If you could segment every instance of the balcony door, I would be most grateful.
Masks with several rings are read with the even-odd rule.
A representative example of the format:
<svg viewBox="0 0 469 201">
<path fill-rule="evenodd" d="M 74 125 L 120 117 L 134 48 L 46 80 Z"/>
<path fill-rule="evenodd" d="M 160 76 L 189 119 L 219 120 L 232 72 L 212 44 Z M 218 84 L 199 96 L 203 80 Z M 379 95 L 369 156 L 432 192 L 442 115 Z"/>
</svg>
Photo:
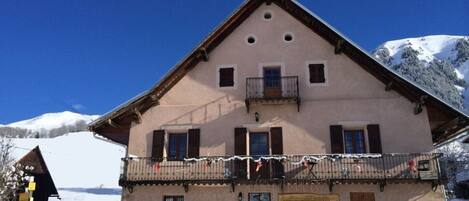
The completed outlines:
<svg viewBox="0 0 469 201">
<path fill-rule="evenodd" d="M 269 148 L 269 133 L 267 132 L 254 132 L 249 134 L 249 152 L 250 156 L 254 156 L 252 157 L 257 160 L 259 155 L 260 156 L 270 155 Z M 250 179 L 267 178 L 269 177 L 270 169 L 270 167 L 268 161 L 261 161 L 261 163 L 256 162 L 251 160 L 250 165 Z"/>
<path fill-rule="evenodd" d="M 264 67 L 263 70 L 263 76 L 264 84 L 263 82 L 264 88 L 264 97 L 267 98 L 277 98 L 282 96 L 282 92 L 281 73 L 281 67 Z"/>
</svg>

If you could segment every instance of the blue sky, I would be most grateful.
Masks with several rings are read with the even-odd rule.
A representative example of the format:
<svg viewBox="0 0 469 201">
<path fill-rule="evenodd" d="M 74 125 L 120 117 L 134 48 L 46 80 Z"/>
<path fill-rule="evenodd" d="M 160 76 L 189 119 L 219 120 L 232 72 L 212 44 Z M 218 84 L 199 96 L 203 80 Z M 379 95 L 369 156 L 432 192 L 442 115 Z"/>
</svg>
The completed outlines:
<svg viewBox="0 0 469 201">
<path fill-rule="evenodd" d="M 90 114 L 102 114 L 152 86 L 171 67 L 185 55 L 240 4 L 242 0 L 212 0 L 196 1 L 178 0 L 168 1 L 80 0 L 74 1 L 52 0 L 0 1 L 0 124 L 33 117 L 46 112 L 57 112 L 67 110 Z M 387 1 L 365 0 L 348 1 L 342 0 L 301 0 L 303 4 L 361 46 L 370 51 L 384 41 L 401 38 L 440 34 L 459 35 L 469 35 L 469 0 L 399 0 Z"/>
</svg>

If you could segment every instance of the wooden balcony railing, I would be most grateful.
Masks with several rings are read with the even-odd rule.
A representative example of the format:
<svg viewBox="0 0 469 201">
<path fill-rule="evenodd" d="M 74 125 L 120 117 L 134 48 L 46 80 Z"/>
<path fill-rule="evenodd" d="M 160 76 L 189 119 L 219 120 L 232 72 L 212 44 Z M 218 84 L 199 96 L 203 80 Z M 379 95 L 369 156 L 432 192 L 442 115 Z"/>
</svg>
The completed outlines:
<svg viewBox="0 0 469 201">
<path fill-rule="evenodd" d="M 267 103 L 290 102 L 297 103 L 299 109 L 300 102 L 299 87 L 298 76 L 285 76 L 276 78 L 274 77 L 270 78 L 258 77 L 254 77 L 246 78 L 246 105 L 249 113 L 249 105 L 254 102 Z"/>
<path fill-rule="evenodd" d="M 417 182 L 422 181 L 429 181 L 434 182 L 439 181 L 440 177 L 438 158 L 441 154 L 431 153 L 424 153 L 420 154 L 393 154 L 371 155 L 303 155 L 240 157 L 235 158 L 228 156 L 216 157 L 212 156 L 199 158 L 198 161 L 171 161 L 148 158 L 123 158 L 123 170 L 120 180 L 122 186 L 142 184 L 174 184 L 207 183 L 283 183 L 287 182 L 296 183 L 329 182 L 333 181 L 348 182 L 396 182 L 413 180 Z"/>
</svg>

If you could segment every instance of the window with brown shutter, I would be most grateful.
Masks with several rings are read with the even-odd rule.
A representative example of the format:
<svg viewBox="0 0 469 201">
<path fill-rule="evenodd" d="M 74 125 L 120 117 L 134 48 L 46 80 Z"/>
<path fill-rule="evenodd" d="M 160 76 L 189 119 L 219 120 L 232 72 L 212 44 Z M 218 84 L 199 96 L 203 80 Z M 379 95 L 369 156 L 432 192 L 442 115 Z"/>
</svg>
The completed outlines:
<svg viewBox="0 0 469 201">
<path fill-rule="evenodd" d="M 378 124 L 369 124 L 371 125 L 367 125 L 368 137 L 368 141 L 369 145 L 370 153 L 382 153 L 382 147 L 380 133 L 380 129 Z"/>
<path fill-rule="evenodd" d="M 344 152 L 343 141 L 343 130 L 341 125 L 331 125 L 330 128 L 331 147 L 331 153 L 342 153 Z"/>
<path fill-rule="evenodd" d="M 309 73 L 309 81 L 311 84 L 318 83 L 325 83 L 325 68 L 324 64 L 310 64 L 308 65 Z"/>
<path fill-rule="evenodd" d="M 188 158 L 197 158 L 199 157 L 200 141 L 200 129 L 189 129 L 188 132 L 188 139 L 189 137 L 188 146 Z"/>
<path fill-rule="evenodd" d="M 226 68 L 219 68 L 219 87 L 230 87 L 234 86 L 234 68 L 232 67 L 228 67 Z"/>
<path fill-rule="evenodd" d="M 151 156 L 152 160 L 158 161 L 162 161 L 163 159 L 164 140 L 165 131 L 163 130 L 156 130 L 153 132 L 152 149 Z"/>
</svg>

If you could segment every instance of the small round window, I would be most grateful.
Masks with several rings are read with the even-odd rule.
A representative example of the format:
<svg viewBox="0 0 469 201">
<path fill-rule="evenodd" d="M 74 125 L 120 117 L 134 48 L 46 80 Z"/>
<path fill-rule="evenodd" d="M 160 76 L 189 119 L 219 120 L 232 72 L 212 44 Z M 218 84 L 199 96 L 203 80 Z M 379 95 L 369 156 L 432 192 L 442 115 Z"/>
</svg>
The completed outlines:
<svg viewBox="0 0 469 201">
<path fill-rule="evenodd" d="M 256 37 L 253 35 L 249 35 L 245 38 L 245 42 L 249 45 L 254 45 L 257 41 Z"/>
<path fill-rule="evenodd" d="M 292 33 L 288 33 L 284 34 L 283 40 L 286 42 L 292 42 L 294 38 L 294 37 Z"/>
<path fill-rule="evenodd" d="M 268 11 L 264 12 L 263 16 L 264 20 L 271 20 L 272 18 L 272 12 Z"/>
</svg>

